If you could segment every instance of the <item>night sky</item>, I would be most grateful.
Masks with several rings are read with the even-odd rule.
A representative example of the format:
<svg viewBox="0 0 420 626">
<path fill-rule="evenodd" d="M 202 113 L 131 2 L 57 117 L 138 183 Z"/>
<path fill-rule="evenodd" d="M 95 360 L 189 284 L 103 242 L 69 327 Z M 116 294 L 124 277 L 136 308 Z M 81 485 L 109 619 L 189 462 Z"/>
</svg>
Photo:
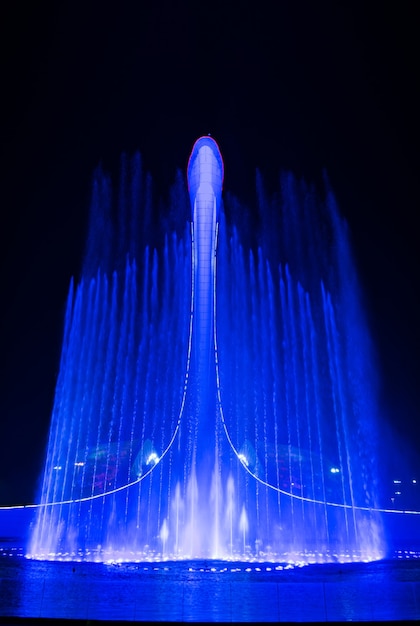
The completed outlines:
<svg viewBox="0 0 420 626">
<path fill-rule="evenodd" d="M 280 170 L 288 170 L 319 186 L 325 169 L 342 213 L 348 221 L 364 295 L 367 316 L 377 351 L 381 382 L 381 465 L 403 472 L 420 475 L 420 323 L 418 196 L 419 164 L 419 26 L 414 3 L 350 2 L 180 2 L 128 2 L 63 2 L 17 3 L 0 10 L 1 80 L 1 193 L 0 440 L 0 504 L 33 502 L 42 467 L 60 355 L 65 301 L 71 276 L 80 276 L 93 171 L 100 163 L 117 184 L 121 152 L 141 151 L 145 167 L 153 177 L 155 195 L 165 197 L 179 167 L 184 172 L 193 143 L 200 135 L 211 133 L 220 146 L 225 162 L 225 189 L 252 205 L 256 167 L 270 190 L 277 189 Z"/>
</svg>

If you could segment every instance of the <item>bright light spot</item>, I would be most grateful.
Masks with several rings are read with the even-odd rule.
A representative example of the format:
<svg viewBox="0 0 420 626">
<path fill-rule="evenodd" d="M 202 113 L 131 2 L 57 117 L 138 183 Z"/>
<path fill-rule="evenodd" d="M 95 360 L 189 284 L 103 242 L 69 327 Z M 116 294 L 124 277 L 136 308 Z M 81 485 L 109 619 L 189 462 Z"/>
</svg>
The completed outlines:
<svg viewBox="0 0 420 626">
<path fill-rule="evenodd" d="M 53 469 L 56 470 L 61 470 L 62 468 L 62 466 L 54 466 Z"/>
<path fill-rule="evenodd" d="M 340 469 L 336 467 L 332 467 L 330 470 L 330 471 L 332 474 L 336 474 L 340 472 Z"/>
<path fill-rule="evenodd" d="M 73 464 L 77 467 L 82 467 L 86 464 L 83 462 L 76 462 Z"/>
<path fill-rule="evenodd" d="M 246 457 L 243 453 L 239 453 L 238 456 L 238 458 L 247 468 L 249 464 L 248 462 L 248 459 Z"/>
<path fill-rule="evenodd" d="M 401 484 L 402 481 L 400 480 L 393 480 L 393 483 L 396 484 Z"/>
<path fill-rule="evenodd" d="M 159 459 L 158 455 L 154 452 L 152 452 L 148 457 L 146 461 L 146 465 L 150 465 L 152 463 L 156 464 L 157 463 Z"/>
<path fill-rule="evenodd" d="M 416 478 L 415 480 L 414 478 L 412 481 L 412 484 L 416 484 L 417 482 Z"/>
</svg>

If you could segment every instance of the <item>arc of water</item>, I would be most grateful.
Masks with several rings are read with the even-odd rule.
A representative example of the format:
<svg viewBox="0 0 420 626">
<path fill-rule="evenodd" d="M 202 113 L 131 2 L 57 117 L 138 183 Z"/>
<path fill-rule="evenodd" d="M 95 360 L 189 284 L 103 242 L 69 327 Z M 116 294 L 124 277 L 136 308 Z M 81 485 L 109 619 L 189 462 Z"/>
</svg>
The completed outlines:
<svg viewBox="0 0 420 626">
<path fill-rule="evenodd" d="M 147 478 L 156 468 L 169 451 L 173 444 L 179 431 L 182 418 L 185 410 L 186 400 L 189 378 L 192 349 L 192 340 L 194 309 L 195 281 L 195 263 L 194 256 L 192 253 L 192 268 L 190 310 L 188 340 L 186 366 L 182 396 L 176 424 L 174 431 L 166 447 L 160 456 L 156 458 L 152 466 L 138 478 L 125 484 L 100 493 L 80 498 L 60 500 L 51 502 L 23 505 L 17 505 L 9 507 L 0 507 L 2 509 L 35 508 L 48 507 L 79 503 L 92 501 L 96 499 L 103 498 L 128 489 L 138 484 Z M 194 248 L 194 230 L 193 223 L 191 223 L 191 231 L 192 251 Z"/>
<path fill-rule="evenodd" d="M 213 332 L 214 354 L 216 373 L 216 388 L 218 408 L 223 429 L 229 445 L 244 469 L 251 476 L 260 484 L 278 493 L 298 501 L 350 510 L 354 510 L 383 513 L 391 513 L 420 515 L 420 511 L 377 508 L 365 506 L 359 506 L 355 504 L 341 503 L 320 500 L 303 496 L 286 491 L 262 478 L 252 471 L 245 461 L 233 442 L 225 419 L 221 394 L 220 375 L 218 353 L 217 327 L 216 314 L 216 287 L 217 279 L 216 275 L 217 271 L 216 257 L 219 226 L 217 222 L 215 233 L 215 242 L 213 252 L 214 257 L 213 288 L 213 311 L 214 319 Z"/>
</svg>

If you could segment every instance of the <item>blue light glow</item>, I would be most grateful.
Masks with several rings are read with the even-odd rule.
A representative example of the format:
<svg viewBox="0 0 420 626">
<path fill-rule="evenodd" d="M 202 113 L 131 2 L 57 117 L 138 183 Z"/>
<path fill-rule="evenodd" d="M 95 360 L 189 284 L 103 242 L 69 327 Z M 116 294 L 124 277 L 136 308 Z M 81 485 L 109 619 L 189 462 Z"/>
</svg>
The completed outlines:
<svg viewBox="0 0 420 626">
<path fill-rule="evenodd" d="M 62 352 L 39 507 L 30 552 L 34 558 L 57 558 L 65 554 L 96 560 L 160 558 L 282 558 L 288 562 L 375 559 L 383 555 L 382 523 L 377 501 L 374 438 L 377 411 L 369 343 L 346 232 L 331 194 L 321 203 L 290 177 L 283 179 L 282 200 L 277 209 L 283 220 L 278 235 L 279 258 L 274 261 L 262 246 L 244 251 L 236 227 L 227 224 L 222 197 L 224 166 L 218 146 L 211 137 L 202 137 L 194 144 L 187 168 L 192 220 L 181 237 L 169 234 L 160 248 L 140 247 L 140 233 L 127 224 L 122 232 L 131 234 L 128 242 L 115 237 L 108 250 L 101 247 L 96 231 L 91 232 L 89 262 L 78 285 L 71 283 L 66 312 Z M 106 178 L 95 181 L 93 208 L 97 220 L 106 220 L 110 194 Z M 152 201 L 146 194 L 140 203 L 138 189 L 147 189 L 135 167 L 132 188 L 133 205 L 124 213 L 131 216 Z"/>
</svg>

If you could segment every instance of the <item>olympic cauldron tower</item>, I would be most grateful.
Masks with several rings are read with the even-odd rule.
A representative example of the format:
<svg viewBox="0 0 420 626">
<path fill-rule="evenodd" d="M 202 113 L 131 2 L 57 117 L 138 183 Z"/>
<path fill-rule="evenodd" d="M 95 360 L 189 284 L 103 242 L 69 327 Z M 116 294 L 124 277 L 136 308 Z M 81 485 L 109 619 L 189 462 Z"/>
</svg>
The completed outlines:
<svg viewBox="0 0 420 626">
<path fill-rule="evenodd" d="M 369 339 L 358 296 L 345 227 L 330 196 L 321 221 L 318 204 L 289 177 L 283 180 L 283 214 L 279 245 L 289 259 L 273 266 L 262 250 L 244 252 L 235 228 L 227 229 L 222 206 L 223 162 L 217 143 L 208 135 L 195 141 L 187 168 L 192 221 L 183 236 L 167 236 L 163 247 L 139 249 L 123 239 L 136 228 L 122 228 L 117 242 L 110 237 L 104 245 L 102 233 L 111 232 L 109 213 L 110 193 L 107 179 L 100 175 L 94 183 L 91 250 L 79 285 L 71 284 L 66 312 L 62 354 L 53 410 L 40 500 L 29 551 L 34 558 L 138 559 L 159 558 L 282 558 L 287 560 L 370 559 L 382 556 L 381 520 L 375 512 L 374 421 L 376 406 L 370 378 Z M 139 161 L 133 160 L 131 188 L 123 181 L 118 212 L 133 215 L 148 204 L 146 185 L 142 187 Z M 112 249 L 128 250 L 124 263 L 116 263 Z"/>
</svg>

